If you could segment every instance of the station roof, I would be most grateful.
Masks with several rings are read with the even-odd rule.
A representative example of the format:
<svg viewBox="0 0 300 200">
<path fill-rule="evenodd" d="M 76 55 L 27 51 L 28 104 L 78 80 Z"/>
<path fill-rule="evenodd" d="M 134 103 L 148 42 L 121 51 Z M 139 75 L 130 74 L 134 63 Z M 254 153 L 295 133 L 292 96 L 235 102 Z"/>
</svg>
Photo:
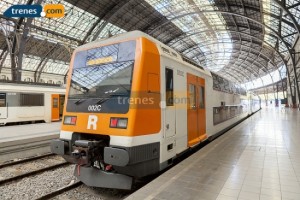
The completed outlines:
<svg viewBox="0 0 300 200">
<path fill-rule="evenodd" d="M 33 71 L 37 74 L 44 73 L 66 75 L 72 51 L 78 46 L 94 40 L 132 30 L 140 30 L 147 33 L 203 66 L 237 83 L 245 83 L 266 75 L 287 64 L 288 60 L 294 52 L 294 48 L 299 36 L 300 10 L 300 3 L 296 0 L 182 0 L 66 0 L 43 0 L 19 0 L 18 4 L 32 4 L 39 3 L 43 5 L 53 3 L 64 4 L 66 15 L 62 18 L 49 18 L 17 19 L 7 18 L 0 14 L 0 69 L 12 67 L 12 59 L 16 60 L 16 65 L 14 70 Z M 0 5 L 0 13 L 3 13 L 6 9 L 16 2 L 12 0 L 1 0 Z M 18 62 L 19 58 L 23 58 L 23 62 Z"/>
<path fill-rule="evenodd" d="M 262 87 L 255 88 L 255 90 L 249 90 L 255 92 L 255 94 L 260 95 L 265 95 L 271 93 L 275 95 L 274 99 L 278 98 L 275 96 L 278 96 L 275 94 L 281 92 L 286 91 L 287 85 L 287 78 L 283 78 L 282 80 L 275 82 L 271 84 L 266 85 Z"/>
</svg>

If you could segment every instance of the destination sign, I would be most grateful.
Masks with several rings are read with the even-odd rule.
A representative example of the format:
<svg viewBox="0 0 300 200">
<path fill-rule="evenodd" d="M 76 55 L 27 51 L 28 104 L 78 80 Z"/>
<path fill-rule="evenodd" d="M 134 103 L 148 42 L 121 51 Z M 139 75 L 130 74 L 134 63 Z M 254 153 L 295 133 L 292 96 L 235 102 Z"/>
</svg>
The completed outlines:
<svg viewBox="0 0 300 200">
<path fill-rule="evenodd" d="M 100 64 L 112 62 L 116 60 L 113 56 L 109 56 L 109 57 L 98 58 L 90 60 L 87 61 L 87 66 L 98 65 Z"/>
</svg>

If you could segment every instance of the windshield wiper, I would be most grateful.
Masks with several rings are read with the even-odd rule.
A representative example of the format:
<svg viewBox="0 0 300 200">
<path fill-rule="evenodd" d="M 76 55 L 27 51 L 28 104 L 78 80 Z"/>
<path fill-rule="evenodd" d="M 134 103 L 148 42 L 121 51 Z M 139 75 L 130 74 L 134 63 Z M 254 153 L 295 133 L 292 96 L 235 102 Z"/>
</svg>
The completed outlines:
<svg viewBox="0 0 300 200">
<path fill-rule="evenodd" d="M 85 99 L 80 99 L 75 102 L 73 103 L 77 105 L 78 105 L 84 102 L 85 101 L 87 100 Z"/>
<path fill-rule="evenodd" d="M 100 105 L 109 99 L 110 98 L 103 98 L 101 99 L 95 103 L 98 105 Z"/>
<path fill-rule="evenodd" d="M 109 94 L 110 97 L 117 96 L 128 96 L 129 95 L 129 91 L 128 93 L 113 93 Z"/>
</svg>

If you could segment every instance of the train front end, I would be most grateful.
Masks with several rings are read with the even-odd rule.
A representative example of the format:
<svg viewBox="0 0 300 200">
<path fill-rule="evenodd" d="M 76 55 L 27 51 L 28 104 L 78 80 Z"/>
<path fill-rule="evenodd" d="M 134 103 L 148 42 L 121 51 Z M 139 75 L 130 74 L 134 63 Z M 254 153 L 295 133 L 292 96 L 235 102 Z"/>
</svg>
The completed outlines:
<svg viewBox="0 0 300 200">
<path fill-rule="evenodd" d="M 159 135 L 161 128 L 161 111 L 159 106 L 160 98 L 160 78 L 159 55 L 156 45 L 144 37 L 138 37 L 134 39 L 117 41 L 117 38 L 107 40 L 107 42 L 95 43 L 81 47 L 74 52 L 70 66 L 65 106 L 60 138 L 51 142 L 51 151 L 64 157 L 68 162 L 76 164 L 74 172 L 75 176 L 87 185 L 97 187 L 127 189 L 131 189 L 134 178 L 142 177 L 159 171 L 160 139 Z"/>
</svg>

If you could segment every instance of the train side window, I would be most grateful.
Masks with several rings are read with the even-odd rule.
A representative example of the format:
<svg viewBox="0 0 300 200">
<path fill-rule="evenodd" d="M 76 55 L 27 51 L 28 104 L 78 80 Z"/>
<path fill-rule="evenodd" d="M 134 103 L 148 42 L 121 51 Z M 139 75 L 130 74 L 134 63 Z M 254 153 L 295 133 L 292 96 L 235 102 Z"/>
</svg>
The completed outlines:
<svg viewBox="0 0 300 200">
<path fill-rule="evenodd" d="M 0 93 L 0 107 L 5 107 L 6 105 L 6 93 Z"/>
<path fill-rule="evenodd" d="M 53 108 L 58 108 L 58 98 L 53 98 Z"/>
<path fill-rule="evenodd" d="M 173 90 L 174 92 L 173 71 L 174 70 L 166 68 L 165 71 L 166 90 L 166 105 L 169 106 L 173 106 L 174 104 L 173 97 L 174 93 Z"/>
<path fill-rule="evenodd" d="M 40 94 L 26 93 L 22 93 L 20 96 L 20 106 L 44 106 L 44 94 Z"/>
<path fill-rule="evenodd" d="M 203 108 L 201 109 L 205 108 L 205 88 L 201 86 L 200 89 L 199 93 L 200 95 L 199 104 L 199 108 Z"/>
<path fill-rule="evenodd" d="M 190 109 L 196 109 L 196 86 L 192 84 L 189 84 L 189 105 Z"/>
</svg>

